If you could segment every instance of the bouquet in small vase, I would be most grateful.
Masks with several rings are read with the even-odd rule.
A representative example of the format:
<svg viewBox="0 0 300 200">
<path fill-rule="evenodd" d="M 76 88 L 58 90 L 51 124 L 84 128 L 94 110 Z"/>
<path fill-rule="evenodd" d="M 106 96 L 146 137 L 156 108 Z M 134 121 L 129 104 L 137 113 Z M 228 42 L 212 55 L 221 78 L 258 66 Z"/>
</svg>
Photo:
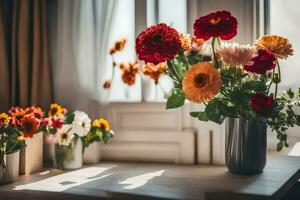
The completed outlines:
<svg viewBox="0 0 300 200">
<path fill-rule="evenodd" d="M 278 143 L 278 150 L 288 146 L 286 130 L 291 127 L 300 125 L 300 116 L 294 112 L 294 107 L 300 105 L 300 89 L 296 93 L 290 89 L 278 95 L 278 86 L 282 80 L 280 62 L 293 54 L 292 44 L 286 38 L 275 35 L 265 35 L 258 39 L 252 44 L 243 45 L 235 43 L 228 43 L 224 41 L 233 39 L 237 34 L 238 20 L 227 11 L 220 11 L 211 13 L 196 20 L 193 26 L 194 32 L 194 37 L 177 32 L 174 28 L 162 23 L 148 28 L 139 35 L 136 40 L 136 49 L 139 59 L 147 63 L 152 63 L 156 65 L 160 63 L 167 63 L 167 73 L 175 85 L 167 101 L 167 109 L 176 108 L 184 105 L 186 99 L 191 102 L 204 105 L 205 110 L 190 112 L 191 116 L 203 121 L 212 121 L 220 124 L 226 121 L 226 163 L 229 170 L 234 173 L 241 174 L 255 174 L 262 171 L 266 162 L 266 131 L 268 127 L 277 133 Z"/>
<path fill-rule="evenodd" d="M 4 113 L 0 113 L 0 166 L 1 164 L 0 173 L 0 184 L 3 183 L 10 183 L 16 181 L 19 175 L 19 150 L 23 147 L 25 146 L 25 141 L 23 136 L 16 126 L 13 124 L 13 120 L 8 114 Z"/>
</svg>

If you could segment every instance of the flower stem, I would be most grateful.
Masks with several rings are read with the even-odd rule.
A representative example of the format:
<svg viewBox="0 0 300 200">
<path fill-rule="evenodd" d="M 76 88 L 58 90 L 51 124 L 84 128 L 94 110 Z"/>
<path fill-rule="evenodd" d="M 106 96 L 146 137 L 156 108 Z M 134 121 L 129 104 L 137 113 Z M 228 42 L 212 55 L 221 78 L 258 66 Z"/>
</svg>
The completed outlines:
<svg viewBox="0 0 300 200">
<path fill-rule="evenodd" d="M 276 81 L 275 86 L 275 100 L 277 97 L 278 89 L 278 85 L 281 80 L 281 72 L 279 62 L 277 58 L 276 61 L 278 72 L 278 77 L 279 81 Z"/>
<path fill-rule="evenodd" d="M 217 38 L 215 37 L 213 37 L 211 44 L 213 53 L 214 63 L 215 67 L 218 68 L 219 66 L 219 64 L 216 56 L 215 47 L 215 42 Z"/>
</svg>

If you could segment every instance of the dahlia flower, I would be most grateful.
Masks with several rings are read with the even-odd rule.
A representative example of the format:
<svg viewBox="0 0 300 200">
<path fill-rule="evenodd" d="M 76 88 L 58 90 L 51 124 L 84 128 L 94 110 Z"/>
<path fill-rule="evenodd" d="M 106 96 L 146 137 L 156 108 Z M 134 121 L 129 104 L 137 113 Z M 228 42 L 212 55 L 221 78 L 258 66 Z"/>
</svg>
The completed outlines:
<svg viewBox="0 0 300 200">
<path fill-rule="evenodd" d="M 243 66 L 249 64 L 251 64 L 250 60 L 256 56 L 256 48 L 249 45 L 240 45 L 236 43 L 223 43 L 221 47 L 222 48 L 219 48 L 217 52 L 218 54 L 221 58 L 224 63 L 231 66 Z"/>
<path fill-rule="evenodd" d="M 256 52 L 259 54 L 255 57 L 251 59 L 252 63 L 244 66 L 244 69 L 247 71 L 259 74 L 265 74 L 268 70 L 272 70 L 276 66 L 275 59 L 276 59 L 273 54 L 270 51 L 262 49 L 260 49 Z"/>
<path fill-rule="evenodd" d="M 140 33 L 136 40 L 136 50 L 139 59 L 149 63 L 158 64 L 165 61 L 171 61 L 174 57 L 179 51 L 181 47 L 181 41 L 178 32 L 174 29 L 167 25 L 163 23 L 157 25 L 149 27 L 144 31 Z"/>
</svg>

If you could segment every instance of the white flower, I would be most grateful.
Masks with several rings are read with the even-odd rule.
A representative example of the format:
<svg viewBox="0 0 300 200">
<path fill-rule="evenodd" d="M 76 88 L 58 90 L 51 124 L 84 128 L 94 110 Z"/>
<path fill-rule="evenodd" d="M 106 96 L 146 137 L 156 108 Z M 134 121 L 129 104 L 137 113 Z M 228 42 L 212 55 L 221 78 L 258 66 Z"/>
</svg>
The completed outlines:
<svg viewBox="0 0 300 200">
<path fill-rule="evenodd" d="M 66 145 L 66 146 L 70 145 L 71 142 L 74 137 L 74 135 L 71 131 L 72 129 L 72 125 L 66 124 L 64 124 L 62 128 L 57 130 L 56 135 L 55 133 L 55 138 L 59 145 Z"/>
<path fill-rule="evenodd" d="M 87 114 L 81 111 L 75 111 L 74 114 L 73 127 L 71 131 L 73 133 L 81 137 L 85 136 L 90 130 L 91 126 L 91 120 Z"/>
</svg>

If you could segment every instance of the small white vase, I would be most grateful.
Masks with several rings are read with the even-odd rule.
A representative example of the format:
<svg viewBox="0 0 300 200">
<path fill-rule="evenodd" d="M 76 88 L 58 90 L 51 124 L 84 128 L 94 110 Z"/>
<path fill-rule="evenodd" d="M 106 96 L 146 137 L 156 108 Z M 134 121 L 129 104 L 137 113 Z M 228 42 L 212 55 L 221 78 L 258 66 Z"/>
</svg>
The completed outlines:
<svg viewBox="0 0 300 200">
<path fill-rule="evenodd" d="M 87 164 L 95 164 L 99 163 L 99 162 L 101 158 L 101 146 L 100 142 L 95 142 L 91 144 L 86 148 L 85 147 L 84 153 L 83 162 Z"/>
<path fill-rule="evenodd" d="M 80 138 L 76 138 L 78 139 L 73 140 L 70 145 L 71 145 L 66 156 L 63 158 L 59 158 L 64 160 L 60 161 L 59 162 L 57 152 L 57 148 L 66 148 L 59 145 L 56 145 L 55 148 L 56 148 L 55 153 L 55 157 L 56 157 L 55 161 L 55 165 L 58 167 L 69 170 L 73 169 L 77 169 L 82 167 L 83 163 L 82 146 L 82 142 Z"/>
<path fill-rule="evenodd" d="M 2 184 L 11 183 L 17 181 L 19 176 L 19 163 L 20 155 L 18 150 L 17 152 L 5 155 L 4 160 L 6 166 L 5 171 L 5 175 L 2 170 L 1 168 L 0 170 L 0 183 Z"/>
</svg>

